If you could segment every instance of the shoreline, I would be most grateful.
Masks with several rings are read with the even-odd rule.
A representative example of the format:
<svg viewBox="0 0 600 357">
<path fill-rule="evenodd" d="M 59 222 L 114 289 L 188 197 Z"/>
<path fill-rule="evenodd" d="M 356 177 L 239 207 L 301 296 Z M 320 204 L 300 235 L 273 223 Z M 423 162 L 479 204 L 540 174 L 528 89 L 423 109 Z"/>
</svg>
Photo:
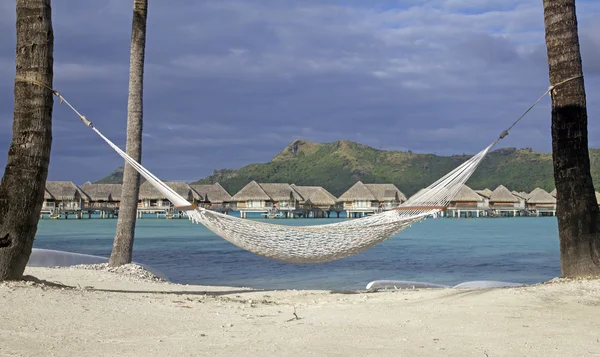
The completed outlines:
<svg viewBox="0 0 600 357">
<path fill-rule="evenodd" d="M 247 286 L 270 289 L 364 289 L 369 282 L 381 279 L 408 280 L 448 285 L 454 285 L 467 281 L 487 279 L 529 284 L 539 283 L 560 275 L 557 227 L 554 220 L 503 220 L 435 220 L 431 219 L 412 226 L 401 233 L 355 257 L 321 265 L 295 265 L 258 257 L 227 242 L 204 227 L 186 222 L 171 222 L 156 220 L 142 220 L 137 223 L 134 258 L 138 263 L 145 264 L 163 273 L 172 281 L 186 284 Z M 109 257 L 114 243 L 114 222 L 98 220 L 76 224 L 51 222 L 39 226 L 34 248 L 67 251 Z M 307 224 L 306 220 L 297 220 L 288 224 Z M 50 266 L 59 264 L 44 264 Z"/>
<path fill-rule="evenodd" d="M 469 356 L 592 356 L 600 353 L 597 315 L 600 310 L 600 280 L 555 279 L 547 283 L 518 288 L 468 289 L 431 289 L 391 290 L 377 293 L 357 292 L 342 293 L 319 290 L 260 290 L 245 288 L 174 284 L 157 280 L 151 276 L 139 277 L 134 267 L 132 274 L 74 267 L 62 268 L 28 268 L 25 273 L 54 284 L 25 281 L 0 283 L 0 316 L 4 317 L 0 330 L 3 341 L 0 347 L 0 356 L 226 356 L 275 355 L 280 356 L 317 355 L 340 356 L 421 356 L 444 355 Z"/>
</svg>

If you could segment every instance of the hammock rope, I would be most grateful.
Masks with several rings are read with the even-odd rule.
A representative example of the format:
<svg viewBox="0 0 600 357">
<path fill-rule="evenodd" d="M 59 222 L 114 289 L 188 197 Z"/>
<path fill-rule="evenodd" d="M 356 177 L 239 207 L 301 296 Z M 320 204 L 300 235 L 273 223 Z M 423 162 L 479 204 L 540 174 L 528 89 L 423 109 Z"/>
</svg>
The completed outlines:
<svg viewBox="0 0 600 357">
<path fill-rule="evenodd" d="M 57 91 L 42 83 L 33 80 L 18 78 L 16 80 L 40 86 L 49 90 L 78 115 L 81 121 L 90 128 L 178 209 L 183 211 L 193 222 L 202 224 L 212 231 L 226 240 L 245 250 L 270 258 L 295 263 L 313 263 L 326 262 L 350 256 L 365 250 L 389 238 L 414 223 L 428 217 L 435 216 L 445 209 L 453 198 L 463 186 L 489 152 L 497 143 L 508 135 L 509 131 L 547 95 L 558 86 L 583 76 L 576 76 L 552 86 L 539 98 L 495 140 L 484 149 L 432 184 L 411 197 L 395 209 L 358 219 L 329 224 L 306 226 L 288 226 L 238 218 L 198 207 L 186 200 L 139 163 L 133 159 L 105 136 L 84 116 Z"/>
</svg>

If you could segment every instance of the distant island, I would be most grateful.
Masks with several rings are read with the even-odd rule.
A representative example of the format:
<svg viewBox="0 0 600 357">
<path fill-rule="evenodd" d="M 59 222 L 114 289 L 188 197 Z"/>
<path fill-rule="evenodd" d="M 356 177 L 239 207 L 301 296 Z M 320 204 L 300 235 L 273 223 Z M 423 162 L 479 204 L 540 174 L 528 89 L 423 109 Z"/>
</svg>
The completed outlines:
<svg viewBox="0 0 600 357">
<path fill-rule="evenodd" d="M 468 159 L 469 155 L 440 156 L 433 154 L 419 154 L 407 152 L 380 150 L 354 142 L 343 140 L 330 143 L 316 143 L 301 139 L 292 142 L 269 162 L 246 165 L 238 169 L 221 169 L 193 183 L 206 184 L 219 183 L 230 192 L 237 192 L 250 181 L 278 183 L 294 183 L 298 185 L 314 185 L 323 187 L 336 196 L 340 195 L 359 180 L 365 183 L 393 183 L 408 196 L 427 186 Z M 537 187 L 550 191 L 554 189 L 551 154 L 537 152 L 530 149 L 502 148 L 491 152 L 468 182 L 469 186 L 475 189 L 492 188 L 502 184 L 514 190 L 529 192 Z M 595 187 L 600 187 L 600 149 L 590 149 L 591 170 Z M 120 168 L 95 183 L 122 183 L 123 168 Z"/>
</svg>

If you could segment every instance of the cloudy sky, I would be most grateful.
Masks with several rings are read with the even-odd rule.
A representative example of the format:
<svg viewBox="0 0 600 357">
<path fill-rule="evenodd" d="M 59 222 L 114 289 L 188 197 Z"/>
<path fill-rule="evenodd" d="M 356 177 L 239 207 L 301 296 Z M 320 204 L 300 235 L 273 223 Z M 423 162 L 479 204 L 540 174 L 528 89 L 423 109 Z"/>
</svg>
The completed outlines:
<svg viewBox="0 0 600 357">
<path fill-rule="evenodd" d="M 161 178 L 173 180 L 196 180 L 219 168 L 236 168 L 249 163 L 267 161 L 297 137 L 322 143 L 345 139 L 383 149 L 445 154 L 477 152 L 490 142 L 548 87 L 542 0 L 404 0 L 390 1 L 184 0 L 178 1 L 150 0 L 147 33 L 143 163 Z M 91 1 L 53 0 L 53 21 L 55 36 L 55 87 L 120 146 L 125 140 L 129 47 L 132 1 L 120 0 Z M 49 179 L 83 182 L 100 178 L 122 164 L 122 160 L 76 119 L 73 113 L 55 103 L 53 122 L 53 145 Z M 600 146 L 600 1 L 578 0 L 578 15 L 590 120 L 590 147 Z M 0 2 L 0 166 L 4 168 L 10 137 L 13 103 L 15 32 L 15 1 Z M 503 141 L 502 146 L 530 147 L 542 151 L 550 151 L 550 103 L 546 99 Z"/>
</svg>

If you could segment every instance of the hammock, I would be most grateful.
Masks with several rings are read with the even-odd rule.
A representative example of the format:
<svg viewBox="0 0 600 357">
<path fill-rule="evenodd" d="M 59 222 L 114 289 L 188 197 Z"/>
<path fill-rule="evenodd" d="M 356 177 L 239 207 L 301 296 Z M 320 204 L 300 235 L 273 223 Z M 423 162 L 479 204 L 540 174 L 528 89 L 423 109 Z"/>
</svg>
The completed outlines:
<svg viewBox="0 0 600 357">
<path fill-rule="evenodd" d="M 468 179 L 485 156 L 498 140 L 439 180 L 411 198 L 396 209 L 366 217 L 332 224 L 305 226 L 288 226 L 238 218 L 194 206 L 120 149 L 93 126 L 93 130 L 177 208 L 185 213 L 192 221 L 202 224 L 221 237 L 239 247 L 256 254 L 270 258 L 293 263 L 313 263 L 326 262 L 350 256 L 365 250 L 385 240 L 414 223 L 426 217 L 435 215 L 445 209 L 450 201 Z"/>
<path fill-rule="evenodd" d="M 395 209 L 367 217 L 331 224 L 307 226 L 287 226 L 237 218 L 195 206 L 177 193 L 108 139 L 87 119 L 76 110 L 60 93 L 41 83 L 31 80 L 16 78 L 19 80 L 42 86 L 50 90 L 74 111 L 84 123 L 93 130 L 129 164 L 160 192 L 179 210 L 184 212 L 193 222 L 202 224 L 219 236 L 239 247 L 256 254 L 281 261 L 296 263 L 315 263 L 332 261 L 356 254 L 384 241 L 414 223 L 428 217 L 435 216 L 443 211 L 476 169 L 489 151 L 547 94 L 557 86 L 579 77 L 573 77 L 551 87 L 491 144 L 449 173 L 415 195 Z"/>
</svg>

